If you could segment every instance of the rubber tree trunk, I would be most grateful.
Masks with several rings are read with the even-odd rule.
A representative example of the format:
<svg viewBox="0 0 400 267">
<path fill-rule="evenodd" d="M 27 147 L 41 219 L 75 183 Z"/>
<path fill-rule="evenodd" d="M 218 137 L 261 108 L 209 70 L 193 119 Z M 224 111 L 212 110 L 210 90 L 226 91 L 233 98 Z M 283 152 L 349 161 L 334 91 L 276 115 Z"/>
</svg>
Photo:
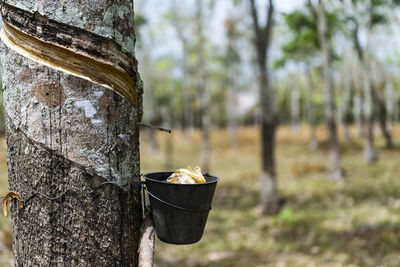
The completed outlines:
<svg viewBox="0 0 400 267">
<path fill-rule="evenodd" d="M 87 81 L 49 68 L 24 58 L 2 45 L 1 54 L 6 124 L 7 158 L 9 181 L 9 189 L 27 197 L 36 191 L 54 196 L 74 186 L 88 190 L 105 181 L 113 181 L 123 184 L 134 179 L 139 181 L 139 133 L 133 118 L 136 111 L 140 119 L 142 108 L 140 104 L 137 111 L 129 103 L 111 91 Z M 137 262 L 137 253 L 140 225 L 142 221 L 139 186 L 118 187 L 105 185 L 96 195 L 87 195 L 74 191 L 57 201 L 51 201 L 38 197 L 34 198 L 21 209 L 12 204 L 13 253 L 16 266 L 135 266 Z M 134 54 L 133 5 L 129 0 L 113 1 L 104 0 L 90 1 L 31 0 L 19 1 L 11 0 L 7 3 L 32 11 L 36 11 L 53 19 L 114 39 L 128 51 Z M 140 79 L 137 75 L 136 84 L 140 103 L 141 99 Z"/>
<path fill-rule="evenodd" d="M 183 91 L 183 126 L 184 136 L 187 137 L 193 132 L 194 128 L 194 122 L 193 107 L 192 109 L 193 103 L 193 95 L 189 84 L 190 76 L 188 60 L 188 54 L 189 49 L 187 41 L 181 31 L 178 35 L 182 43 L 183 49 L 182 69 L 183 73 L 182 89 Z"/>
<path fill-rule="evenodd" d="M 336 114 L 335 95 L 335 89 L 333 84 L 331 54 L 331 46 L 328 31 L 329 32 L 323 0 L 319 0 L 316 9 L 318 24 L 318 32 L 319 40 L 321 45 L 323 61 L 323 74 L 324 96 L 324 102 L 325 118 L 329 134 L 330 152 L 329 164 L 328 165 L 331 179 L 336 180 L 341 180 L 343 175 L 340 166 L 340 159 L 339 146 L 337 132 Z"/>
<path fill-rule="evenodd" d="M 372 9 L 370 0 L 365 0 L 365 10 L 369 13 L 365 25 L 364 33 L 366 41 L 364 50 L 362 49 L 359 37 L 360 32 L 359 27 L 361 24 L 360 18 L 357 13 L 356 4 L 354 1 L 349 2 L 353 10 L 354 22 L 355 27 L 352 32 L 353 38 L 353 43 L 360 62 L 362 75 L 362 86 L 363 94 L 362 109 L 367 129 L 364 148 L 364 158 L 369 163 L 377 160 L 377 158 L 374 141 L 374 134 L 373 129 L 374 125 L 374 103 L 371 73 L 371 62 L 369 54 L 370 37 Z"/>
<path fill-rule="evenodd" d="M 343 73 L 344 79 L 344 102 L 342 108 L 342 120 L 344 133 L 344 137 L 346 142 L 349 142 L 351 138 L 350 128 L 351 120 L 351 114 L 352 92 L 352 82 L 351 77 L 349 74 L 350 72 L 346 73 Z"/>
<path fill-rule="evenodd" d="M 209 112 L 210 98 L 210 94 L 207 89 L 207 83 L 206 85 L 207 76 L 204 59 L 205 55 L 205 50 L 204 43 L 205 41 L 203 29 L 203 2 L 198 0 L 197 5 L 197 11 L 196 18 L 197 34 L 199 38 L 197 48 L 198 58 L 197 83 L 197 87 L 201 103 L 201 114 L 202 136 L 202 172 L 209 172 L 210 170 L 211 147 L 210 142 L 210 119 Z"/>
<path fill-rule="evenodd" d="M 229 18 L 225 20 L 225 26 L 227 34 L 227 48 L 226 59 L 227 61 L 225 65 L 226 71 L 226 91 L 225 95 L 226 103 L 226 112 L 227 128 L 230 140 L 230 147 L 232 150 L 236 150 L 238 145 L 237 142 L 237 117 L 236 113 L 237 107 L 237 84 L 238 80 L 237 78 L 239 74 L 238 71 L 240 62 L 238 58 L 238 53 L 236 48 L 236 44 L 238 36 L 237 29 L 237 21 L 233 18 Z"/>
<path fill-rule="evenodd" d="M 359 90 L 356 90 L 353 101 L 354 111 L 355 117 L 355 121 L 357 132 L 359 137 L 362 138 L 364 137 L 363 123 L 362 112 L 362 99 L 361 94 Z"/>
<path fill-rule="evenodd" d="M 230 143 L 230 147 L 232 150 L 236 150 L 238 146 L 237 139 L 237 124 L 236 111 L 237 107 L 236 103 L 237 101 L 235 92 L 233 88 L 235 86 L 231 83 L 228 83 L 232 86 L 231 87 L 227 89 L 226 96 L 227 101 L 226 105 L 227 115 L 227 128 L 229 135 Z"/>
<path fill-rule="evenodd" d="M 309 146 L 311 150 L 317 150 L 318 148 L 318 143 L 316 129 L 317 123 L 315 111 L 315 104 L 313 100 L 313 92 L 315 85 L 313 81 L 312 75 L 307 67 L 306 72 L 306 74 L 308 83 L 306 86 L 307 111 L 307 115 L 310 126 L 310 139 Z"/>
<path fill-rule="evenodd" d="M 398 107 L 396 110 L 397 105 L 398 97 L 395 90 L 394 91 L 393 84 L 391 78 L 392 77 L 386 77 L 385 90 L 385 104 L 387 112 L 387 127 L 391 130 L 392 130 L 394 122 L 395 122 L 394 114 L 398 112 Z"/>
<path fill-rule="evenodd" d="M 290 101 L 291 121 L 291 127 L 294 132 L 298 132 L 299 130 L 300 110 L 300 88 L 293 87 L 291 91 L 290 97 Z"/>
<path fill-rule="evenodd" d="M 373 87 L 371 79 L 371 68 L 370 63 L 371 63 L 369 54 L 370 36 L 370 29 L 371 19 L 369 19 L 365 28 L 366 42 L 366 47 L 363 54 L 362 59 L 363 82 L 364 102 L 364 114 L 365 120 L 367 124 L 367 136 L 365 140 L 364 152 L 364 156 L 365 160 L 369 163 L 373 162 L 377 160 L 377 156 L 375 147 L 373 127 L 374 127 L 374 106 L 373 91 Z M 370 10 L 371 3 L 370 0 L 366 0 L 367 10 Z"/>
<path fill-rule="evenodd" d="M 377 117 L 379 122 L 379 126 L 384 137 L 385 141 L 385 146 L 389 149 L 394 148 L 394 144 L 392 138 L 392 134 L 387 122 L 387 118 L 388 112 L 386 103 L 385 98 L 385 82 L 382 81 L 386 79 L 382 69 L 374 59 L 371 70 L 373 79 L 372 80 L 372 90 L 373 98 L 377 107 Z"/>
<path fill-rule="evenodd" d="M 261 150 L 262 172 L 260 179 L 260 184 L 261 188 L 260 193 L 262 214 L 267 215 L 276 214 L 280 209 L 282 205 L 277 186 L 275 168 L 275 141 L 276 119 L 276 113 L 273 90 L 269 80 L 268 63 L 268 54 L 270 46 L 273 25 L 274 7 L 274 2 L 269 0 L 266 17 L 266 22 L 265 26 L 260 26 L 258 18 L 258 11 L 254 0 L 250 0 L 251 14 L 253 23 L 254 39 L 254 46 L 256 50 L 257 58 L 259 94 L 259 104 L 261 112 Z"/>
<path fill-rule="evenodd" d="M 276 182 L 275 157 L 275 138 L 276 126 L 272 93 L 268 83 L 268 79 L 266 69 L 260 76 L 260 90 L 261 98 L 262 120 L 261 130 L 262 148 L 262 164 L 263 172 L 261 176 L 261 199 L 262 213 L 268 215 L 277 213 L 280 209 L 280 198 Z"/>
<path fill-rule="evenodd" d="M 364 86 L 363 85 L 364 93 L 364 115 L 367 126 L 367 130 L 366 134 L 367 134 L 365 142 L 364 151 L 364 156 L 365 160 L 369 163 L 373 162 L 377 160 L 377 158 L 374 141 L 374 134 L 373 130 L 374 122 L 373 112 L 374 106 L 373 108 L 372 91 L 371 84 L 368 75 L 368 66 L 364 66 L 364 76 L 363 80 Z M 366 64 L 365 62 L 364 60 L 364 64 Z"/>
<path fill-rule="evenodd" d="M 383 134 L 385 141 L 385 147 L 389 149 L 394 148 L 394 144 L 392 138 L 391 132 L 387 122 L 387 108 L 385 104 L 385 101 L 380 97 L 382 96 L 376 96 L 379 94 L 374 90 L 374 98 L 376 102 L 378 111 L 378 115 L 379 125 Z"/>
</svg>

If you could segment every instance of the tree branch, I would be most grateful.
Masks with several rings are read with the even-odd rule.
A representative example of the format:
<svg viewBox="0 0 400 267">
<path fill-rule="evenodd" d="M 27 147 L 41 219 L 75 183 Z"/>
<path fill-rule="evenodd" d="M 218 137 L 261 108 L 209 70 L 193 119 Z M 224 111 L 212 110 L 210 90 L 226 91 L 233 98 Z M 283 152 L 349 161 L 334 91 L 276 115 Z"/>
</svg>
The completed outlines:
<svg viewBox="0 0 400 267">
<path fill-rule="evenodd" d="M 258 19 L 258 14 L 255 2 L 255 0 L 250 0 L 251 13 L 253 21 L 253 26 L 255 37 L 255 44 L 257 51 L 258 55 L 258 59 L 260 66 L 266 64 L 266 55 L 267 49 L 270 43 L 273 24 L 273 19 L 274 9 L 273 0 L 269 0 L 267 8 L 267 15 L 265 27 L 260 27 Z"/>
<path fill-rule="evenodd" d="M 271 38 L 272 32 L 273 23 L 274 23 L 273 17 L 274 13 L 274 9 L 273 0 L 269 0 L 269 3 L 267 9 L 267 21 L 265 29 L 265 39 L 266 37 L 265 44 L 265 48 L 267 48 L 269 46 Z"/>
<path fill-rule="evenodd" d="M 253 21 L 253 27 L 255 35 L 255 43 L 258 50 L 261 46 L 261 42 L 262 43 L 260 36 L 261 38 L 260 28 L 258 20 L 258 15 L 257 10 L 255 4 L 255 0 L 249 0 L 250 2 L 251 13 Z"/>
</svg>

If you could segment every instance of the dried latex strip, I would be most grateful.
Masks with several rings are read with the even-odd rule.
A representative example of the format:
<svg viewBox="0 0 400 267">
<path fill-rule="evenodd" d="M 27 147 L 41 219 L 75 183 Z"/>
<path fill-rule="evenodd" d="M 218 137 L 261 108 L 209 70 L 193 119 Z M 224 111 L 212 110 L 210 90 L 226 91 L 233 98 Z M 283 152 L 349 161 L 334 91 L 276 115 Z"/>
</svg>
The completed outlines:
<svg viewBox="0 0 400 267">
<path fill-rule="evenodd" d="M 1 9 L 3 28 L 0 34 L 2 41 L 10 48 L 19 54 L 27 58 L 55 69 L 89 80 L 94 83 L 104 86 L 114 91 L 126 99 L 137 109 L 137 96 L 135 86 L 136 75 L 135 60 L 131 54 L 124 52 L 120 45 L 109 39 L 79 28 L 52 20 L 38 13 L 34 13 L 3 3 Z"/>
</svg>

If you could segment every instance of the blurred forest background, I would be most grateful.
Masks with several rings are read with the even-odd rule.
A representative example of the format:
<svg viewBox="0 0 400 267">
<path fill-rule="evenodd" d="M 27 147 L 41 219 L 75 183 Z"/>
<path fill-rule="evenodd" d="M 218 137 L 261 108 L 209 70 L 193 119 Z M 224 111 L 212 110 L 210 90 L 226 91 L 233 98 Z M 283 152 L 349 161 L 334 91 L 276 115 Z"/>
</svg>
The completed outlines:
<svg viewBox="0 0 400 267">
<path fill-rule="evenodd" d="M 145 129 L 141 134 L 142 172 L 159 171 L 198 165 L 205 171 L 221 177 L 203 238 L 198 244 L 187 246 L 176 246 L 156 242 L 156 266 L 400 266 L 400 167 L 400 76 L 400 4 L 393 0 L 189 0 L 143 1 L 137 0 L 135 20 L 137 38 L 136 53 L 144 86 L 144 122 L 174 129 L 172 135 Z M 10 219 L 0 218 L 0 263 L 3 267 L 12 264 L 11 254 Z M 8 192 L 4 138 L 0 148 L 0 193 Z M 4 134 L 4 120 L 1 116 L 0 129 Z"/>
</svg>

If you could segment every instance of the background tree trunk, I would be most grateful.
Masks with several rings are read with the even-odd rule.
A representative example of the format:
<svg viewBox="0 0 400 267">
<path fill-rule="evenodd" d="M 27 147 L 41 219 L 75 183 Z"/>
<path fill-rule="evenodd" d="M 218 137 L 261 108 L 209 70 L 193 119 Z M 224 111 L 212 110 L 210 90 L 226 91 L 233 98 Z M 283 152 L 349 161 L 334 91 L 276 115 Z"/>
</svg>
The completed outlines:
<svg viewBox="0 0 400 267">
<path fill-rule="evenodd" d="M 351 120 L 351 110 L 352 94 L 353 96 L 352 89 L 352 82 L 351 77 L 348 73 L 351 73 L 352 72 L 345 73 L 341 74 L 344 80 L 344 101 L 342 109 L 342 120 L 343 124 L 344 136 L 346 142 L 349 142 L 351 138 L 350 128 Z"/>
<path fill-rule="evenodd" d="M 335 180 L 341 180 L 343 175 L 340 166 L 340 161 L 339 146 L 337 134 L 336 112 L 335 99 L 335 89 L 333 83 L 332 71 L 331 56 L 331 48 L 329 32 L 323 0 L 319 0 L 316 6 L 315 11 L 317 17 L 319 41 L 320 41 L 322 51 L 323 65 L 324 94 L 325 118 L 329 134 L 330 150 L 329 169 L 331 178 Z"/>
<path fill-rule="evenodd" d="M 1 52 L 3 85 L 6 115 L 7 160 L 10 190 L 17 191 L 25 198 L 37 191 L 54 196 L 74 186 L 89 190 L 102 182 L 113 181 L 122 184 L 132 180 L 139 180 L 140 167 L 139 160 L 139 133 L 134 120 L 135 111 L 141 117 L 141 98 L 140 77 L 136 79 L 139 102 L 138 111 L 134 110 L 133 106 L 112 91 L 82 79 L 50 69 L 22 57 L 3 45 Z M 139 186 L 131 186 L 121 189 L 109 185 L 99 190 L 98 194 L 89 196 L 79 193 L 71 192 L 58 201 L 50 201 L 37 196 L 20 209 L 16 205 L 12 206 L 13 246 L 15 266 L 133 266 L 137 264 L 137 253 L 140 224 L 142 220 Z M 7 3 L 32 11 L 38 11 L 52 19 L 88 30 L 116 40 L 124 49 L 134 54 L 133 5 L 131 1 L 123 0 L 116 2 L 101 0 L 95 2 L 50 0 L 11 0 Z"/>
<path fill-rule="evenodd" d="M 309 146 L 311 150 L 317 150 L 318 148 L 318 142 L 316 130 L 317 123 L 315 111 L 315 106 L 313 98 L 313 92 L 315 89 L 315 84 L 313 81 L 312 73 L 310 73 L 310 71 L 308 67 L 306 69 L 306 75 L 308 83 L 306 86 L 307 108 L 307 115 L 310 126 L 310 141 Z"/>
<path fill-rule="evenodd" d="M 356 51 L 360 62 L 362 75 L 363 101 L 362 109 L 367 127 L 365 143 L 364 148 L 364 157 L 367 162 L 372 162 L 377 160 L 376 150 L 375 149 L 373 128 L 374 120 L 373 112 L 374 110 L 373 91 L 371 79 L 370 65 L 371 63 L 369 54 L 370 36 L 369 32 L 371 28 L 371 14 L 371 4 L 370 0 L 367 0 L 365 4 L 366 8 L 366 11 L 368 14 L 364 33 L 366 37 L 366 44 L 364 50 L 362 49 L 361 44 L 359 38 L 359 28 L 361 24 L 361 20 L 356 7 L 356 3 L 354 1 L 350 1 L 351 7 L 353 9 L 354 21 L 355 26 L 353 30 L 353 41 L 354 47 Z"/>
<path fill-rule="evenodd" d="M 378 91 L 377 93 L 375 87 L 373 90 L 373 95 L 377 105 L 377 109 L 379 125 L 385 139 L 385 147 L 389 149 L 394 148 L 394 144 L 392 138 L 391 132 L 387 122 L 387 111 L 386 107 L 385 102 L 382 98 L 382 96 L 378 96 Z"/>
<path fill-rule="evenodd" d="M 281 207 L 281 203 L 276 183 L 275 162 L 275 138 L 276 116 L 273 90 L 270 86 L 268 72 L 268 53 L 270 45 L 273 23 L 274 6 L 272 0 L 268 0 L 268 7 L 266 17 L 266 23 L 264 27 L 260 27 L 258 19 L 258 14 L 256 5 L 254 0 L 250 0 L 251 9 L 251 13 L 253 21 L 254 37 L 254 43 L 256 50 L 258 71 L 259 91 L 260 99 L 259 105 L 261 108 L 261 117 L 262 167 L 262 174 L 260 178 L 261 186 L 261 206 L 263 214 L 268 215 L 277 213 Z"/>
<path fill-rule="evenodd" d="M 238 69 L 239 69 L 238 63 L 240 63 L 239 54 L 236 47 L 236 44 L 238 36 L 237 27 L 238 21 L 234 18 L 227 18 L 225 21 L 225 26 L 227 34 L 227 43 L 226 62 L 225 66 L 226 70 L 226 91 L 225 95 L 226 103 L 226 110 L 227 128 L 230 140 L 230 145 L 231 149 L 236 150 L 237 148 L 237 117 L 236 113 L 237 107 L 237 85 L 238 81 L 237 78 L 239 75 Z"/>
<path fill-rule="evenodd" d="M 374 131 L 373 133 L 374 115 L 373 117 L 374 112 L 373 89 L 370 74 L 371 64 L 369 52 L 370 38 L 371 17 L 367 19 L 365 30 L 366 42 L 366 46 L 362 55 L 361 59 L 361 63 L 363 75 L 364 104 L 364 114 L 365 120 L 367 124 L 367 137 L 365 141 L 364 154 L 365 160 L 369 163 L 373 162 L 377 160 L 377 156 L 374 141 Z M 367 11 L 371 10 L 371 4 L 370 0 L 366 0 Z"/>
<path fill-rule="evenodd" d="M 293 86 L 291 90 L 290 98 L 290 102 L 291 122 L 291 126 L 293 131 L 298 132 L 299 128 L 300 112 L 300 88 Z"/>
<path fill-rule="evenodd" d="M 362 111 L 362 100 L 361 93 L 357 88 L 356 90 L 353 101 L 354 108 L 355 122 L 358 135 L 358 137 L 363 138 L 364 136 L 363 124 Z"/>
<path fill-rule="evenodd" d="M 395 120 L 394 116 L 398 111 L 398 107 L 397 103 L 398 101 L 398 97 L 396 92 L 394 89 L 392 79 L 389 75 L 387 75 L 385 85 L 385 104 L 387 112 L 387 126 L 391 131 Z"/>
<path fill-rule="evenodd" d="M 387 116 L 388 112 L 386 103 L 385 98 L 385 85 L 386 81 L 384 72 L 383 72 L 382 68 L 376 60 L 372 60 L 371 64 L 372 90 L 372 95 L 377 107 L 377 116 L 380 128 L 383 135 L 385 139 L 386 148 L 390 149 L 395 147 L 392 139 L 392 134 L 387 122 Z"/>
<path fill-rule="evenodd" d="M 207 89 L 206 81 L 207 79 L 207 75 L 205 67 L 205 54 L 203 24 L 203 3 L 198 0 L 197 5 L 196 22 L 198 39 L 199 38 L 197 46 L 198 59 L 197 64 L 197 86 L 200 99 L 201 103 L 201 114 L 202 136 L 202 172 L 209 172 L 210 170 L 211 147 L 210 144 L 210 126 L 211 128 L 209 112 L 210 94 Z"/>
</svg>

